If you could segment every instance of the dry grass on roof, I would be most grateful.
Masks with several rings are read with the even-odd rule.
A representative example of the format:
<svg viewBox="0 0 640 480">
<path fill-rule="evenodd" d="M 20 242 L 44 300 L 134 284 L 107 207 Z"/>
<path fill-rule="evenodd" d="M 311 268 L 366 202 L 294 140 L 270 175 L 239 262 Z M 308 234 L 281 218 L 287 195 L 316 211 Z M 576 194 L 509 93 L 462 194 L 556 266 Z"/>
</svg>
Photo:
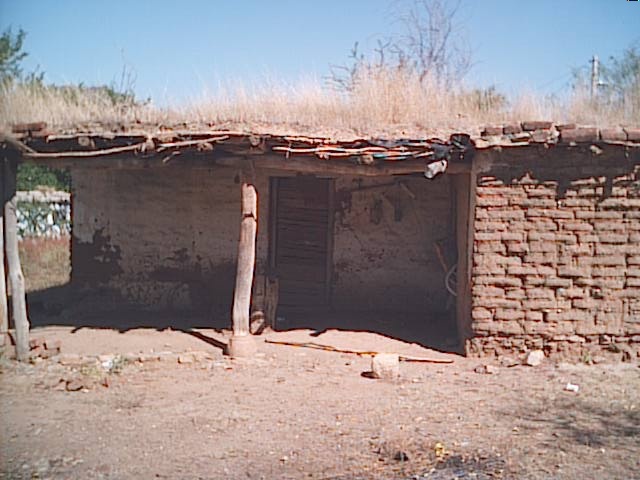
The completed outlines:
<svg viewBox="0 0 640 480">
<path fill-rule="evenodd" d="M 9 129 L 11 124 L 44 121 L 52 131 L 85 131 L 93 125 L 126 125 L 169 126 L 183 124 L 249 131 L 257 133 L 310 135 L 346 140 L 356 137 L 408 137 L 421 138 L 447 135 L 456 131 L 477 134 L 483 125 L 500 124 L 528 119 L 543 119 L 561 123 L 575 123 L 598 126 L 614 126 L 632 123 L 628 115 L 616 108 L 594 108 L 585 95 L 577 94 L 562 100 L 545 100 L 530 94 L 523 94 L 507 103 L 495 98 L 488 98 L 460 86 L 445 85 L 433 79 L 420 79 L 416 74 L 395 70 L 377 70 L 359 78 L 353 90 L 347 94 L 330 90 L 320 82 L 309 81 L 292 85 L 273 83 L 250 89 L 239 87 L 221 90 L 215 95 L 204 95 L 184 105 L 167 108 L 114 102 L 102 89 L 39 87 L 16 85 L 5 88 L 0 97 L 0 129 Z"/>
</svg>

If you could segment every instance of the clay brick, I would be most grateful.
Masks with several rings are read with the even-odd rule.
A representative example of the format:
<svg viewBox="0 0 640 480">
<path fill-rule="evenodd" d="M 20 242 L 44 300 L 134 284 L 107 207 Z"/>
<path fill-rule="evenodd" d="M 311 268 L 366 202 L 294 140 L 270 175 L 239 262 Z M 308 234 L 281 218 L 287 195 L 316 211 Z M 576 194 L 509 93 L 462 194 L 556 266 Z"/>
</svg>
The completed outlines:
<svg viewBox="0 0 640 480">
<path fill-rule="evenodd" d="M 636 277 L 630 277 L 628 278 L 627 278 L 625 283 L 625 287 L 640 287 L 640 278 Z"/>
<path fill-rule="evenodd" d="M 527 321 L 538 322 L 542 321 L 544 316 L 542 312 L 538 311 L 533 311 L 527 310 L 525 313 L 525 318 Z M 529 331 L 527 327 L 524 328 L 528 331 Z"/>
<path fill-rule="evenodd" d="M 521 187 L 514 186 L 508 185 L 510 186 L 496 187 L 480 186 L 476 187 L 476 195 L 494 195 L 501 196 L 520 195 L 524 195 L 524 189 Z"/>
<path fill-rule="evenodd" d="M 558 226 L 553 220 L 549 219 L 544 219 L 540 217 L 535 217 L 530 219 L 523 226 L 525 230 L 530 231 L 538 231 L 542 232 L 547 231 L 558 231 Z"/>
<path fill-rule="evenodd" d="M 599 139 L 599 133 L 597 128 L 591 127 L 583 127 L 581 128 L 569 129 L 565 129 L 561 131 L 560 136 L 560 141 L 567 143 L 574 142 L 576 143 L 581 142 L 597 142 Z"/>
<path fill-rule="evenodd" d="M 593 223 L 595 230 L 599 231 L 616 231 L 620 232 L 621 231 L 626 232 L 627 226 L 624 222 L 620 221 L 621 222 L 605 221 L 596 221 Z"/>
<path fill-rule="evenodd" d="M 623 316 L 622 312 L 617 311 L 609 312 L 602 311 L 598 311 L 595 315 L 595 319 L 597 324 L 612 324 L 616 330 L 622 324 Z"/>
<path fill-rule="evenodd" d="M 527 299 L 554 299 L 555 295 L 554 291 L 550 289 L 540 288 L 527 288 L 526 291 Z"/>
<path fill-rule="evenodd" d="M 600 138 L 604 141 L 627 141 L 627 136 L 623 129 L 617 128 L 606 128 L 600 130 Z"/>
<path fill-rule="evenodd" d="M 622 290 L 624 287 L 624 277 L 615 278 L 601 277 L 599 278 L 594 278 L 592 284 L 593 286 L 601 289 L 618 290 Z M 618 297 L 624 296 L 622 292 L 617 293 L 613 292 L 609 292 L 608 294 L 613 296 L 614 295 Z"/>
<path fill-rule="evenodd" d="M 512 265 L 507 268 L 508 275 L 536 275 L 537 271 L 536 267 L 529 265 Z"/>
<path fill-rule="evenodd" d="M 529 208 L 526 212 L 526 216 L 529 218 L 538 217 L 558 219 L 574 219 L 574 213 L 572 210 L 552 209 L 533 208 Z"/>
<path fill-rule="evenodd" d="M 485 264 L 483 265 L 479 265 L 475 266 L 473 270 L 475 275 L 504 275 L 506 272 L 504 267 L 497 265 Z"/>
<path fill-rule="evenodd" d="M 504 181 L 500 180 L 493 176 L 488 175 L 484 175 L 479 177 L 478 178 L 477 185 L 480 186 L 488 186 L 499 187 L 504 186 Z"/>
<path fill-rule="evenodd" d="M 513 241 L 520 242 L 524 241 L 525 233 L 523 232 L 518 232 L 508 231 L 506 232 L 502 232 L 501 235 L 501 240 L 504 241 Z"/>
<path fill-rule="evenodd" d="M 555 267 L 543 265 L 537 265 L 536 268 L 538 275 L 546 276 L 546 277 L 555 275 L 556 271 Z"/>
<path fill-rule="evenodd" d="M 505 335 L 521 335 L 525 333 L 522 325 L 515 321 L 503 321 L 498 324 L 498 332 Z"/>
<path fill-rule="evenodd" d="M 553 264 L 557 263 L 558 259 L 557 252 L 533 252 L 525 255 L 523 259 L 525 263 L 540 264 Z"/>
<path fill-rule="evenodd" d="M 529 252 L 556 252 L 558 247 L 556 243 L 552 242 L 529 242 Z"/>
<path fill-rule="evenodd" d="M 477 220 L 474 225 L 474 227 L 477 232 L 484 231 L 503 231 L 507 229 L 509 223 L 501 222 L 487 221 L 481 220 Z"/>
<path fill-rule="evenodd" d="M 508 206 L 509 202 L 506 197 L 494 196 L 478 196 L 476 199 L 476 205 L 480 207 L 488 206 L 493 207 L 497 207 Z"/>
<path fill-rule="evenodd" d="M 501 233 L 499 232 L 477 232 L 475 235 L 475 240 L 478 241 L 500 241 L 501 239 Z"/>
<path fill-rule="evenodd" d="M 493 126 L 486 126 L 482 129 L 481 133 L 481 137 L 496 136 L 501 136 L 503 133 L 503 127 Z"/>
<path fill-rule="evenodd" d="M 577 243 L 577 239 L 576 235 L 570 233 L 558 232 L 556 235 L 556 241 L 566 243 L 573 244 Z"/>
<path fill-rule="evenodd" d="M 631 253 L 635 250 L 637 250 L 626 244 L 603 244 L 599 243 L 595 245 L 595 253 L 598 255 L 611 255 Z"/>
<path fill-rule="evenodd" d="M 519 309 L 511 309 L 497 308 L 495 314 L 495 319 L 502 321 L 512 321 L 523 320 L 525 316 L 524 312 Z"/>
<path fill-rule="evenodd" d="M 578 298 L 584 298 L 588 296 L 588 291 L 584 288 L 573 287 L 569 288 L 562 288 L 558 289 L 556 293 L 558 298 L 567 298 L 571 299 Z"/>
<path fill-rule="evenodd" d="M 593 278 L 589 277 L 578 277 L 580 278 L 575 278 L 573 281 L 576 286 L 592 286 L 595 284 L 595 280 Z"/>
<path fill-rule="evenodd" d="M 480 219 L 501 220 L 523 220 L 525 216 L 524 211 L 517 209 L 497 209 L 479 208 L 476 212 L 476 218 Z"/>
<path fill-rule="evenodd" d="M 575 308 L 588 310 L 590 309 L 594 309 L 598 306 L 598 302 L 592 298 L 577 298 L 572 300 L 572 306 Z"/>
<path fill-rule="evenodd" d="M 531 198 L 529 199 L 518 199 L 518 201 L 514 200 L 511 204 L 520 206 L 524 208 L 539 208 L 554 209 L 557 205 L 556 201 L 552 199 L 540 198 Z M 536 216 L 541 216 L 540 214 Z"/>
<path fill-rule="evenodd" d="M 590 200 L 582 198 L 567 198 L 558 202 L 558 205 L 564 207 L 571 207 L 569 208 L 581 207 L 588 208 L 593 206 L 594 202 Z"/>
<path fill-rule="evenodd" d="M 528 197 L 532 198 L 537 197 L 548 197 L 554 200 L 554 204 L 557 193 L 557 191 L 555 188 L 551 188 L 542 186 L 536 186 L 534 187 L 525 187 L 524 190 Z"/>
<path fill-rule="evenodd" d="M 629 237 L 628 241 L 631 243 L 640 243 L 640 233 L 631 233 L 630 235 L 629 233 Z"/>
<path fill-rule="evenodd" d="M 591 243 L 598 242 L 599 240 L 599 236 L 591 233 L 578 233 L 578 238 L 579 242 L 584 243 Z"/>
<path fill-rule="evenodd" d="M 505 125 L 503 128 L 503 133 L 506 135 L 510 135 L 517 134 L 522 132 L 522 128 L 520 124 L 508 124 L 510 125 Z M 626 136 L 625 134 L 625 138 L 626 140 Z"/>
<path fill-rule="evenodd" d="M 553 242 L 556 240 L 556 232 L 542 232 L 533 230 L 528 232 L 528 240 L 531 241 L 539 240 Z"/>
<path fill-rule="evenodd" d="M 609 277 L 613 278 L 620 277 L 625 277 L 625 269 L 620 267 L 613 266 L 594 266 L 592 269 L 592 277 Z"/>
<path fill-rule="evenodd" d="M 640 268 L 638 267 L 628 267 L 626 270 L 626 272 L 627 276 L 632 277 L 640 277 Z"/>
<path fill-rule="evenodd" d="M 563 277 L 589 277 L 591 273 L 589 268 L 581 268 L 575 267 L 563 266 L 558 268 L 558 276 Z"/>
<path fill-rule="evenodd" d="M 504 244 L 500 242 L 495 241 L 493 242 L 476 242 L 475 248 L 478 253 L 497 253 L 506 254 L 506 248 Z"/>
<path fill-rule="evenodd" d="M 472 293 L 474 296 L 495 297 L 505 297 L 505 289 L 486 285 L 474 285 L 472 289 Z"/>
<path fill-rule="evenodd" d="M 624 255 L 606 255 L 602 256 L 596 256 L 591 258 L 591 264 L 595 266 L 595 265 L 604 266 L 622 266 L 622 267 L 626 265 L 626 259 Z"/>
<path fill-rule="evenodd" d="M 583 322 L 587 321 L 591 318 L 591 314 L 588 311 L 576 309 L 569 309 L 561 311 L 554 311 L 546 312 L 545 317 L 545 321 L 550 322 Z M 578 333 L 577 329 L 575 333 Z M 581 332 L 584 334 L 585 332 Z"/>
<path fill-rule="evenodd" d="M 611 211 L 608 212 L 622 214 L 624 218 L 631 219 L 640 219 L 640 210 L 636 211 L 627 211 L 623 212 Z"/>
<path fill-rule="evenodd" d="M 544 285 L 545 280 L 543 277 L 535 275 L 528 275 L 526 276 L 525 277 L 525 286 L 530 287 L 540 286 Z"/>
<path fill-rule="evenodd" d="M 529 132 L 538 130 L 551 129 L 554 123 L 547 121 L 525 121 L 521 123 L 522 128 L 525 132 Z"/>
<path fill-rule="evenodd" d="M 472 319 L 476 321 L 489 320 L 493 319 L 493 315 L 490 310 L 480 307 L 476 307 L 472 309 Z"/>
<path fill-rule="evenodd" d="M 560 300 L 538 299 L 534 299 L 530 300 L 526 300 L 522 301 L 522 308 L 525 310 L 555 310 L 565 308 L 570 308 L 571 304 L 570 300 Z"/>
<path fill-rule="evenodd" d="M 518 257 L 509 257 L 494 253 L 480 253 L 473 256 L 474 261 L 474 265 L 483 265 L 487 264 L 494 265 L 506 266 L 511 265 L 520 265 L 523 261 Z"/>
<path fill-rule="evenodd" d="M 515 300 L 503 298 L 495 297 L 474 297 L 473 303 L 474 307 L 482 307 L 490 309 L 499 308 L 513 308 L 517 309 L 522 307 L 522 302 Z"/>
<path fill-rule="evenodd" d="M 562 226 L 563 230 L 567 231 L 582 232 L 589 232 L 593 230 L 593 226 L 589 223 L 576 221 L 561 221 L 560 225 Z"/>
<path fill-rule="evenodd" d="M 591 256 L 594 252 L 594 247 L 592 244 L 582 243 L 576 244 L 566 244 L 560 245 L 560 252 L 561 256 L 569 256 L 569 257 L 581 255 L 586 255 Z"/>
<path fill-rule="evenodd" d="M 623 128 L 623 129 L 627 136 L 627 141 L 634 142 L 640 142 L 640 128 Z"/>
<path fill-rule="evenodd" d="M 633 198 L 633 199 L 628 198 L 610 197 L 601 201 L 598 205 L 602 208 L 621 209 L 625 209 L 640 208 L 640 199 Z"/>
<path fill-rule="evenodd" d="M 509 299 L 518 300 L 522 300 L 526 298 L 525 291 L 524 289 L 520 288 L 507 288 L 506 291 L 506 298 Z"/>
<path fill-rule="evenodd" d="M 627 259 L 627 264 L 630 265 L 640 265 L 640 255 L 635 255 L 633 256 L 628 256 Z"/>
<path fill-rule="evenodd" d="M 567 288 L 571 287 L 572 283 L 571 279 L 565 278 L 546 278 L 545 281 L 544 285 L 551 288 Z"/>
<path fill-rule="evenodd" d="M 604 191 L 604 190 L 598 187 L 599 188 L 592 188 L 582 187 L 577 190 L 577 193 L 579 197 L 598 197 L 603 195 Z"/>
<path fill-rule="evenodd" d="M 524 242 L 505 242 L 506 244 L 506 248 L 508 253 L 512 255 L 515 254 L 527 253 L 529 250 L 529 244 Z"/>
<path fill-rule="evenodd" d="M 601 243 L 616 244 L 626 243 L 629 238 L 628 234 L 624 233 L 599 233 L 598 238 Z"/>
<path fill-rule="evenodd" d="M 474 280 L 476 285 L 492 285 L 502 287 L 522 287 L 522 280 L 518 278 L 511 277 L 505 276 L 476 276 Z"/>
<path fill-rule="evenodd" d="M 599 210 L 595 212 L 595 219 L 609 219 L 611 220 L 616 219 L 622 219 L 626 217 L 633 212 L 623 212 L 612 210 Z"/>
</svg>

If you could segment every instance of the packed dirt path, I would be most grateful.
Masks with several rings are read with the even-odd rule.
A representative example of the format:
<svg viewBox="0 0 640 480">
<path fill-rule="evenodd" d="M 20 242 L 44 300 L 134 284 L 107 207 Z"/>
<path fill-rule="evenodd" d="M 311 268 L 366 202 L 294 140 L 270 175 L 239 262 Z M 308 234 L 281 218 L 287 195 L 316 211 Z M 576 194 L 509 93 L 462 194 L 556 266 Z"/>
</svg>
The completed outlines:
<svg viewBox="0 0 640 480">
<path fill-rule="evenodd" d="M 267 334 L 267 338 L 280 341 L 308 341 L 348 348 L 393 352 L 455 360 L 453 364 L 401 363 L 401 378 L 396 381 L 373 380 L 362 374 L 370 369 L 371 357 L 261 343 L 255 360 L 235 361 L 224 357 L 217 345 L 226 341 L 224 333 L 207 330 L 192 332 L 137 330 L 121 333 L 116 331 L 49 327 L 36 331 L 45 338 L 62 340 L 63 355 L 33 364 L 18 364 L 5 358 L 0 365 L 0 479 L 100 479 L 286 479 L 321 478 L 349 479 L 462 478 L 619 479 L 640 478 L 640 370 L 635 363 L 584 365 L 557 364 L 547 359 L 538 367 L 494 363 L 488 370 L 477 367 L 491 362 L 446 355 L 370 333 L 329 331 L 313 337 L 308 330 Z M 109 353 L 123 355 L 105 360 L 86 362 L 86 356 Z M 77 392 L 64 387 L 71 378 L 80 381 Z M 81 363 L 70 364 L 68 353 L 82 354 Z M 566 390 L 567 382 L 579 386 L 578 392 Z M 205 351 L 189 357 L 184 351 Z M 141 350 L 143 363 L 135 359 Z"/>
</svg>

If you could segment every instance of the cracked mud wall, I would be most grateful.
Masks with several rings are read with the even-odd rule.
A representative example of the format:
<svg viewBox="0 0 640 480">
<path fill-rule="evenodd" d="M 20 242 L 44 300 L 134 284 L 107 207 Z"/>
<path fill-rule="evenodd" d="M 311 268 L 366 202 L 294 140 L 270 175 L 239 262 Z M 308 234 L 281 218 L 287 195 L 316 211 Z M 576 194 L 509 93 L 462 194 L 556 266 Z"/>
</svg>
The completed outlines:
<svg viewBox="0 0 640 480">
<path fill-rule="evenodd" d="M 114 288 L 126 302 L 152 308 L 193 309 L 228 317 L 235 279 L 235 270 L 240 220 L 240 173 L 232 168 L 195 169 L 169 167 L 161 169 L 129 170 L 100 170 L 78 169 L 73 171 L 72 281 L 79 285 Z M 266 221 L 259 221 L 257 255 L 259 265 L 267 257 Z M 256 180 L 259 197 L 260 219 L 267 219 L 267 177 Z"/>
<path fill-rule="evenodd" d="M 412 312 L 421 312 L 425 317 L 443 311 L 448 297 L 444 284 L 445 273 L 436 253 L 435 244 L 441 242 L 446 263 L 452 266 L 456 256 L 450 177 L 443 175 L 433 180 L 418 177 L 369 179 L 343 177 L 336 180 L 333 274 L 333 303 L 336 308 L 343 309 Z"/>
</svg>

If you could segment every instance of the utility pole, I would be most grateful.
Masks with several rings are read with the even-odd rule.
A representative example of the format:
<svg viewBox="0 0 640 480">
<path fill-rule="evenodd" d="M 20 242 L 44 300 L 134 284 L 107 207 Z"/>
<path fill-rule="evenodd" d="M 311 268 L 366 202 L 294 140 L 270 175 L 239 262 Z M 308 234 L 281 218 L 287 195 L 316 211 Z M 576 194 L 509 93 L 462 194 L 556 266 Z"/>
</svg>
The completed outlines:
<svg viewBox="0 0 640 480">
<path fill-rule="evenodd" d="M 591 62 L 592 66 L 591 73 L 591 100 L 594 101 L 597 96 L 597 91 L 599 84 L 599 59 L 597 55 L 593 55 Z"/>
</svg>

